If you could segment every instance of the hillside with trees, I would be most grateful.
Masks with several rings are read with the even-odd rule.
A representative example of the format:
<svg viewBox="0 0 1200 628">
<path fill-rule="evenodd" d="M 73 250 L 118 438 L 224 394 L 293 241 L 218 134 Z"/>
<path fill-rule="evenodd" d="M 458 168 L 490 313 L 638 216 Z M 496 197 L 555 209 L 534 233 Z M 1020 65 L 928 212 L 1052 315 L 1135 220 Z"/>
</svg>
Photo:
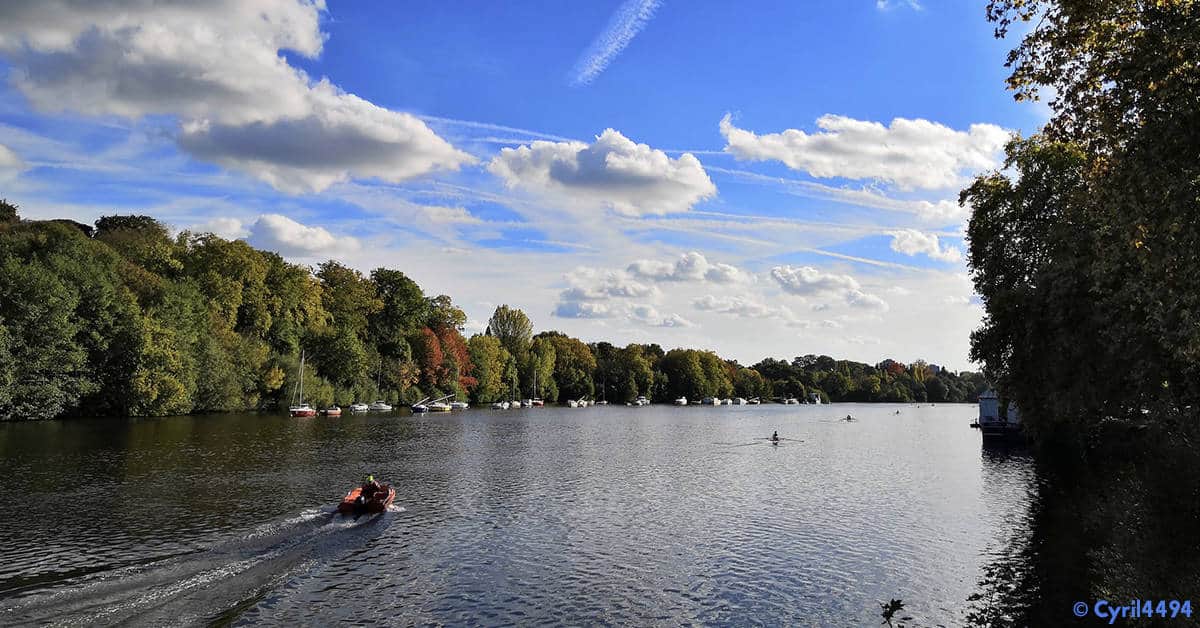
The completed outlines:
<svg viewBox="0 0 1200 628">
<path fill-rule="evenodd" d="M 403 404 L 446 393 L 478 403 L 509 398 L 540 397 L 550 402 L 587 397 L 622 402 L 644 395 L 661 402 L 680 397 L 806 398 L 813 393 L 828 401 L 974 401 L 986 382 L 976 373 L 955 373 L 920 361 L 907 366 L 889 359 L 874 365 L 809 355 L 786 361 L 769 358 L 747 367 L 707 351 L 634 344 L 587 343 L 554 330 L 537 333 L 525 312 L 506 306 L 497 307 L 484 333 L 464 338 L 465 313 L 446 295 L 431 296 L 400 270 L 378 268 L 366 274 L 332 260 L 313 268 L 288 262 L 278 254 L 205 233 L 172 233 L 165 225 L 147 216 L 106 216 L 89 226 L 65 220 L 21 221 L 14 206 L 5 202 L 0 212 L 0 420 L 22 420 L 69 416 L 147 416 L 278 408 L 290 402 L 303 351 L 306 399 L 317 405 L 377 399 Z"/>
</svg>

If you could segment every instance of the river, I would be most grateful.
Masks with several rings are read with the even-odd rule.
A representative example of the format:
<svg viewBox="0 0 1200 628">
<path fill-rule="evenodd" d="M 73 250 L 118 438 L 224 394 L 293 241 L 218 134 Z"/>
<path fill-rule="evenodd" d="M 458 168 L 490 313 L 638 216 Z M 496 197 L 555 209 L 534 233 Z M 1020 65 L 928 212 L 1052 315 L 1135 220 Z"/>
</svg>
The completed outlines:
<svg viewBox="0 0 1200 628">
<path fill-rule="evenodd" d="M 1022 453 L 985 448 L 970 424 L 975 405 L 837 404 L 824 406 L 628 407 L 485 409 L 419 416 L 397 414 L 298 419 L 260 414 L 0 424 L 0 624 L 279 625 L 382 622 L 392 624 L 741 624 L 879 626 L 881 600 L 903 599 L 903 624 L 959 626 L 997 611 L 996 574 L 1018 568 L 1038 493 L 1033 463 Z M 333 504 L 368 471 L 399 488 L 391 511 L 355 521 L 332 516 Z M 784 440 L 775 445 L 766 440 L 776 429 Z"/>
</svg>

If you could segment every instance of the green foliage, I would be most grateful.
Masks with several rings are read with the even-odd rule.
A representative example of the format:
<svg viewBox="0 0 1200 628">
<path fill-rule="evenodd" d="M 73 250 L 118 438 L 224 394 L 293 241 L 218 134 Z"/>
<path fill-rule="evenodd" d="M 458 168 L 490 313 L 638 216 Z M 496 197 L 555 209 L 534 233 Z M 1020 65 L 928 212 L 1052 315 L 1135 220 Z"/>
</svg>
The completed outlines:
<svg viewBox="0 0 1200 628">
<path fill-rule="evenodd" d="M 471 401 L 478 403 L 491 402 L 504 398 L 509 384 L 504 380 L 505 368 L 511 357 L 496 337 L 477 334 L 469 338 L 468 345 L 471 360 L 474 365 L 477 384 L 471 395 Z"/>
<path fill-rule="evenodd" d="M 922 401 L 975 402 L 987 385 L 982 375 L 970 372 L 953 373 L 919 359 L 909 366 L 890 359 L 872 365 L 811 354 L 794 358 L 791 362 L 768 358 L 751 367 L 765 380 L 767 392 L 764 397 L 773 395 L 778 398 L 792 397 L 803 400 L 813 393 L 820 395 L 824 401 L 885 402 L 918 402 Z M 935 380 L 943 396 L 939 399 L 929 399 L 927 389 Z"/>
<path fill-rule="evenodd" d="M 424 326 L 430 317 L 430 305 L 420 287 L 401 271 L 378 268 L 371 272 L 371 280 L 375 285 L 378 297 L 383 307 L 372 315 L 369 322 L 370 337 L 378 345 L 380 354 L 390 358 L 411 358 L 411 349 L 405 337 Z"/>
<path fill-rule="evenodd" d="M 919 398 L 930 385 L 931 368 L 896 375 L 822 356 L 803 366 L 765 359 L 762 368 L 745 369 L 710 352 L 680 349 L 666 353 L 658 344 L 590 345 L 555 331 L 531 336 L 532 326 L 524 312 L 503 305 L 493 314 L 488 333 L 465 340 L 459 332 L 467 317 L 445 294 L 428 299 L 420 287 L 402 272 L 378 267 L 368 277 L 335 261 L 321 264 L 316 272 L 240 242 L 186 232 L 173 239 L 161 223 L 147 216 L 102 217 L 94 229 L 68 221 L 8 221 L 0 232 L 0 419 L 49 418 L 66 414 L 142 416 L 287 407 L 297 386 L 300 351 L 306 352 L 305 401 L 318 405 L 375 399 L 411 403 L 424 396 L 451 393 L 479 402 L 530 396 L 551 400 L 605 397 L 620 403 L 644 394 L 662 402 L 676 396 L 770 396 L 773 391 L 801 396 L 825 380 L 844 382 L 847 398 L 862 379 L 866 399 Z M 974 388 L 946 378 L 947 399 Z"/>
<path fill-rule="evenodd" d="M 0 417 L 22 419 L 51 418 L 76 409 L 82 396 L 96 389 L 87 364 L 87 353 L 76 339 L 82 328 L 73 316 L 80 297 L 47 268 L 36 262 L 22 262 L 12 258 L 0 260 L 0 320 L 5 326 L 11 369 L 6 377 L 12 382 L 6 405 L 0 406 Z"/>
<path fill-rule="evenodd" d="M 16 204 L 10 202 L 6 199 L 0 199 L 0 226 L 8 225 L 17 223 L 20 219 L 18 213 L 18 208 Z"/>
<path fill-rule="evenodd" d="M 500 305 L 495 310 L 487 325 L 485 334 L 496 337 L 510 354 L 520 361 L 524 361 L 532 339 L 532 324 L 526 314 L 519 309 L 510 307 L 506 305 Z"/>
<path fill-rule="evenodd" d="M 532 341 L 530 346 L 529 369 L 529 389 L 533 397 L 543 399 L 547 401 L 556 401 L 558 397 L 558 389 L 554 376 L 556 361 L 556 352 L 553 342 L 545 338 L 537 338 Z"/>
<path fill-rule="evenodd" d="M 984 325 L 972 336 L 972 351 L 1007 395 L 1019 402 L 1027 429 L 1041 442 L 1065 436 L 1084 443 L 1102 421 L 1112 418 L 1144 421 L 1148 409 L 1155 420 L 1183 429 L 1194 429 L 1200 405 L 1200 227 L 1194 217 L 1200 213 L 1200 140 L 1194 130 L 1200 127 L 1200 66 L 1195 60 L 1200 41 L 1200 4 L 1185 0 L 1080 2 L 1061 0 L 994 0 L 987 11 L 1002 37 L 1013 22 L 1038 19 L 1010 54 L 1010 85 L 1019 101 L 1052 90 L 1052 117 L 1040 135 L 1010 143 L 1005 170 L 980 176 L 960 197 L 976 208 L 968 231 L 972 274 L 986 311 Z"/>
<path fill-rule="evenodd" d="M 545 339 L 553 346 L 555 358 L 553 377 L 558 399 L 577 399 L 585 397 L 594 398 L 595 386 L 592 375 L 596 368 L 596 362 L 589 347 L 581 341 L 556 331 L 549 331 L 538 334 L 537 338 Z"/>
</svg>

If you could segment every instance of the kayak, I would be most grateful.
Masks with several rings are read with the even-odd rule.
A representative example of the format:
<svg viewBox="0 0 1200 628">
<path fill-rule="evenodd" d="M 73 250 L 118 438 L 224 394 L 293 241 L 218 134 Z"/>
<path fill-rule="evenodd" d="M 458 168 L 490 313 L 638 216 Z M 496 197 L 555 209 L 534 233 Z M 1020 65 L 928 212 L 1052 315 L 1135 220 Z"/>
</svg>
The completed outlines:
<svg viewBox="0 0 1200 628">
<path fill-rule="evenodd" d="M 389 485 L 383 485 L 380 491 L 376 492 L 369 500 L 358 501 L 362 491 L 362 487 L 356 487 L 349 492 L 338 505 L 337 510 L 339 514 L 359 516 L 363 514 L 374 514 L 383 512 L 395 500 L 396 490 Z"/>
</svg>

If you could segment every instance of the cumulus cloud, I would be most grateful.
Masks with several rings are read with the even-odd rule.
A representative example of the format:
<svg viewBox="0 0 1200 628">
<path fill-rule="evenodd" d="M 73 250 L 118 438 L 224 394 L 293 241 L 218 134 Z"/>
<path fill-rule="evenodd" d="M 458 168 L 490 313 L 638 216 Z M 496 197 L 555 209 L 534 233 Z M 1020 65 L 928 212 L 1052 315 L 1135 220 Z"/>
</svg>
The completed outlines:
<svg viewBox="0 0 1200 628">
<path fill-rule="evenodd" d="M 338 237 L 321 227 L 309 227 L 282 215 L 274 214 L 267 214 L 259 217 L 249 229 L 247 241 L 257 247 L 275 251 L 283 255 L 300 256 L 308 256 L 357 249 L 359 244 L 356 239 L 349 237 Z"/>
<path fill-rule="evenodd" d="M 889 125 L 834 115 L 824 115 L 816 121 L 820 132 L 810 133 L 791 128 L 779 133 L 761 135 L 735 126 L 727 113 L 718 126 L 727 143 L 725 150 L 740 159 L 753 161 L 778 160 L 793 169 L 821 178 L 871 179 L 893 183 L 904 189 L 922 188 L 935 189 L 951 187 L 961 184 L 966 173 L 996 167 L 999 154 L 1010 134 L 999 126 L 988 124 L 974 124 L 966 131 L 959 131 L 928 120 L 896 118 Z"/>
<path fill-rule="evenodd" d="M 504 149 L 488 164 L 488 170 L 502 179 L 509 188 L 522 188 L 560 202 L 588 207 L 604 207 L 626 216 L 660 215 L 686 211 L 698 202 L 713 197 L 717 190 L 697 158 L 687 152 L 674 160 L 662 151 L 632 141 L 613 129 L 606 129 L 593 143 L 537 141 L 525 146 Z"/>
<path fill-rule="evenodd" d="M 952 246 L 942 246 L 939 242 L 937 235 L 923 233 L 912 228 L 892 232 L 891 249 L 909 256 L 923 254 L 933 259 L 946 262 L 956 262 L 961 260 L 962 256 L 960 250 Z"/>
<path fill-rule="evenodd" d="M 789 308 L 782 306 L 772 306 L 748 297 L 740 296 L 730 296 L 722 297 L 711 295 L 706 295 L 692 300 L 693 307 L 698 310 L 718 313 L 745 318 L 774 318 L 792 322 L 796 318 Z"/>
<path fill-rule="evenodd" d="M 606 271 L 581 267 L 565 275 L 568 286 L 560 294 L 552 314 L 557 317 L 595 319 L 622 318 L 632 322 L 655 327 L 691 327 L 695 324 L 678 314 L 661 314 L 654 306 L 643 303 L 631 303 L 630 300 L 656 296 L 660 293 L 656 287 L 639 282 L 624 271 Z"/>
<path fill-rule="evenodd" d="M 707 281 L 724 284 L 746 281 L 746 274 L 730 264 L 710 262 L 702 253 L 692 251 L 684 254 L 673 263 L 646 259 L 635 260 L 626 269 L 632 275 L 656 281 Z"/>
<path fill-rule="evenodd" d="M 785 291 L 802 296 L 811 296 L 859 289 L 859 283 L 851 276 L 823 272 L 811 266 L 795 267 L 786 265 L 772 268 L 771 275 Z"/>
<path fill-rule="evenodd" d="M 657 294 L 657 289 L 633 279 L 625 273 L 618 271 L 601 271 L 589 268 L 579 268 L 565 275 L 569 285 L 561 294 L 563 300 L 602 300 L 612 298 L 640 298 Z"/>
<path fill-rule="evenodd" d="M 290 193 L 317 192 L 354 177 L 400 182 L 440 169 L 451 170 L 475 160 L 438 136 L 423 122 L 411 115 L 386 110 L 353 95 L 343 93 L 324 80 L 309 90 L 314 106 L 306 116 L 241 125 L 221 125 L 202 120 L 184 123 L 179 140 L 181 147 L 199 158 L 227 167 L 244 171 L 282 191 Z"/>
<path fill-rule="evenodd" d="M 237 239 L 246 237 L 251 233 L 242 220 L 235 218 L 223 217 L 219 217 L 204 222 L 191 225 L 186 229 L 194 233 L 211 233 L 226 239 Z"/>
<path fill-rule="evenodd" d="M 815 297 L 832 295 L 841 296 L 848 305 L 856 308 L 883 312 L 889 309 L 888 304 L 881 297 L 863 292 L 858 281 L 851 276 L 825 272 L 810 266 L 795 267 L 788 265 L 774 267 L 771 272 L 772 277 L 784 291 L 798 296 Z"/>
<path fill-rule="evenodd" d="M 649 305 L 640 304 L 628 307 L 628 318 L 632 321 L 655 327 L 678 328 L 695 327 L 694 323 L 677 314 L 661 315 L 657 309 Z"/>
<path fill-rule="evenodd" d="M 237 0 L 191 3 L 144 0 L 81 2 L 69 0 L 45 0 L 34 3 L 0 3 L 0 53 L 10 61 L 12 83 L 40 110 L 138 118 L 150 115 L 178 116 L 182 124 L 180 147 L 201 159 L 244 171 L 286 192 L 318 191 L 352 176 L 400 181 L 440 169 L 455 169 L 474 160 L 449 144 L 412 115 L 385 110 L 322 81 L 313 81 L 303 71 L 289 64 L 282 50 L 313 59 L 321 53 L 324 39 L 319 20 L 325 9 L 323 0 L 266 0 L 254 3 Z"/>
<path fill-rule="evenodd" d="M 609 318 L 613 316 L 613 309 L 611 305 L 606 303 L 601 303 L 581 301 L 560 301 L 552 312 L 554 316 L 565 318 L 583 318 L 588 319 L 605 318 Z"/>
<path fill-rule="evenodd" d="M 12 180 L 15 176 L 26 168 L 26 166 L 22 159 L 14 152 L 10 149 L 2 144 L 0 144 L 0 181 L 7 181 Z"/>
<path fill-rule="evenodd" d="M 889 304 L 878 296 L 866 293 L 860 290 L 850 290 L 844 295 L 848 304 L 856 308 L 870 311 L 885 312 L 889 310 Z"/>
</svg>

